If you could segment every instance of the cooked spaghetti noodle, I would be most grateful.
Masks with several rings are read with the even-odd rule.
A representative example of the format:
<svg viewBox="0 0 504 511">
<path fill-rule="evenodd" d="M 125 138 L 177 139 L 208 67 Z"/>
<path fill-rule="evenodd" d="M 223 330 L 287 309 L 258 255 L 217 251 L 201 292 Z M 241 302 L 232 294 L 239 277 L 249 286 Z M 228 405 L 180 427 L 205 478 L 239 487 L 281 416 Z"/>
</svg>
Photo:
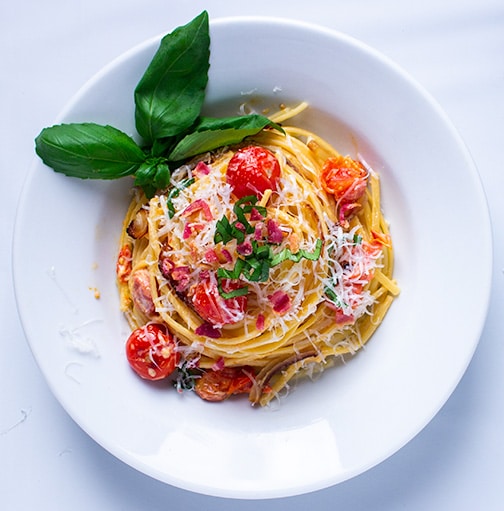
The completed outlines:
<svg viewBox="0 0 504 511">
<path fill-rule="evenodd" d="M 219 387 L 219 378 L 235 367 L 249 384 L 243 387 L 252 403 L 264 405 L 290 385 L 294 377 L 317 369 L 322 370 L 338 357 L 356 352 L 368 341 L 383 319 L 399 289 L 393 278 L 393 250 L 387 224 L 381 210 L 379 177 L 366 163 L 342 156 L 321 137 L 297 127 L 284 127 L 285 133 L 267 129 L 236 147 L 227 147 L 194 159 L 172 173 L 172 189 L 160 192 L 149 200 L 136 189 L 125 219 L 118 265 L 118 282 L 122 309 L 133 330 L 153 322 L 164 324 L 175 338 L 180 356 L 176 381 L 184 388 L 188 374 L 194 376 L 197 389 L 210 374 Z M 236 151 L 246 145 L 269 149 L 279 163 L 280 173 L 276 188 L 238 200 L 226 178 L 228 166 Z M 358 177 L 341 191 L 334 189 L 334 173 L 353 165 L 358 171 Z M 272 120 L 284 122 L 295 110 L 278 113 Z M 223 398 L 241 390 L 232 386 L 223 392 Z M 202 281 L 207 295 L 199 296 Z M 336 186 L 342 181 L 336 174 Z"/>
</svg>

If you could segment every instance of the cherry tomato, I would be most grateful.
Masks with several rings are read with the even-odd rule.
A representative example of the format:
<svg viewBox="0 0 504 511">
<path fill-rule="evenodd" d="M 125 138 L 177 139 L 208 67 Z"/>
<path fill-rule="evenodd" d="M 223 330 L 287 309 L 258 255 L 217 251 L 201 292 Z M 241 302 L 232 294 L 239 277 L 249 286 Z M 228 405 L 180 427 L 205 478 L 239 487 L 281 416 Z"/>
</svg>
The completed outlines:
<svg viewBox="0 0 504 511">
<path fill-rule="evenodd" d="M 341 156 L 327 159 L 323 166 L 321 174 L 321 184 L 325 191 L 335 196 L 335 199 L 338 200 L 344 197 L 345 202 L 357 201 L 364 194 L 367 184 L 367 172 L 361 163 L 349 157 Z"/>
<path fill-rule="evenodd" d="M 179 360 L 179 355 L 176 350 L 177 346 L 173 337 L 165 326 L 160 324 L 148 324 L 133 331 L 126 343 L 126 353 L 128 361 L 135 372 L 141 377 L 148 380 L 159 380 L 167 377 L 174 371 Z"/>
<path fill-rule="evenodd" d="M 197 283 L 193 289 L 191 298 L 194 308 L 201 318 L 214 325 L 222 325 L 235 323 L 243 319 L 247 303 L 247 295 L 226 299 L 220 295 L 216 281 L 209 278 L 205 278 Z M 223 288 L 225 292 L 229 292 L 242 286 L 240 284 L 227 280 L 223 280 Z"/>
<path fill-rule="evenodd" d="M 222 401 L 233 395 L 243 393 L 249 393 L 253 385 L 254 372 L 252 368 L 244 367 L 230 367 L 220 370 L 209 370 L 202 374 L 202 376 L 196 380 L 195 389 L 196 394 L 201 398 L 207 401 L 217 402 Z"/>
<path fill-rule="evenodd" d="M 238 199 L 250 195 L 254 195 L 261 197 L 266 190 L 270 189 L 274 191 L 277 189 L 277 182 L 280 176 L 280 166 L 276 157 L 268 150 L 262 147 L 256 146 L 248 146 L 237 151 L 231 159 L 227 167 L 226 178 L 227 183 L 231 185 L 233 192 Z"/>
</svg>

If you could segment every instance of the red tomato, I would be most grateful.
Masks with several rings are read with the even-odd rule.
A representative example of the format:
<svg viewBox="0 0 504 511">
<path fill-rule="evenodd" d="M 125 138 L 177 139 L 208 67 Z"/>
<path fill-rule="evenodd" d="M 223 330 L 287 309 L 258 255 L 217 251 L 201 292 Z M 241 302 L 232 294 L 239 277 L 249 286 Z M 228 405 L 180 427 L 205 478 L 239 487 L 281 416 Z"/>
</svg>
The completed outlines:
<svg viewBox="0 0 504 511">
<path fill-rule="evenodd" d="M 207 278 L 198 282 L 192 290 L 192 303 L 197 313 L 206 321 L 214 325 L 222 325 L 235 323 L 243 319 L 247 303 L 247 299 L 246 295 L 228 299 L 224 299 L 220 294 L 215 280 Z M 229 281 L 223 281 L 223 287 L 224 291 L 229 292 L 240 287 L 240 284 Z"/>
<path fill-rule="evenodd" d="M 253 369 L 248 367 L 230 367 L 217 371 L 213 370 L 209 370 L 203 373 L 201 377 L 197 379 L 195 386 L 195 393 L 202 399 L 208 401 L 217 402 L 222 401 L 235 394 L 249 393 L 253 385 L 255 375 Z"/>
<path fill-rule="evenodd" d="M 328 158 L 323 166 L 321 174 L 321 184 L 325 191 L 334 195 L 336 200 L 340 199 L 344 197 L 346 202 L 350 202 L 358 200 L 364 194 L 367 184 L 367 172 L 361 163 L 349 157 L 340 156 L 336 158 Z"/>
<path fill-rule="evenodd" d="M 131 248 L 129 244 L 125 244 L 120 250 L 116 264 L 116 272 L 118 279 L 122 282 L 126 282 L 131 274 L 132 268 L 132 253 Z"/>
<path fill-rule="evenodd" d="M 231 186 L 235 195 L 238 199 L 250 195 L 255 195 L 259 197 L 268 189 L 277 190 L 277 182 L 280 176 L 280 166 L 276 157 L 268 150 L 262 147 L 256 146 L 248 146 L 237 151 L 231 159 L 228 165 L 226 175 L 226 180 Z"/>
<path fill-rule="evenodd" d="M 128 339 L 126 345 L 126 353 L 128 361 L 135 372 L 141 377 L 148 380 L 159 380 L 167 377 L 174 371 L 179 360 L 179 355 L 176 350 L 177 346 L 173 337 L 165 326 L 160 324 L 148 324 L 135 330 L 134 330 Z"/>
</svg>

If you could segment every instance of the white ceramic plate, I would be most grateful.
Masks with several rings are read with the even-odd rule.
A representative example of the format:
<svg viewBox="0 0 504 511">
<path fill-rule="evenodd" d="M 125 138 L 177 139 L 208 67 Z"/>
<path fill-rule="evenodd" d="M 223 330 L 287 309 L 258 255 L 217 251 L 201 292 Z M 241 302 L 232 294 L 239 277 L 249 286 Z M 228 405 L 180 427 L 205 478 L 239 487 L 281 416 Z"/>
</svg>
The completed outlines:
<svg viewBox="0 0 504 511">
<path fill-rule="evenodd" d="M 20 315 L 33 353 L 54 394 L 79 425 L 108 451 L 142 472 L 173 485 L 211 495 L 244 498 L 262 498 L 295 495 L 336 484 L 369 469 L 398 450 L 427 424 L 455 389 L 473 354 L 484 322 L 489 296 L 491 265 L 491 236 L 485 199 L 475 167 L 456 132 L 435 103 L 397 67 L 372 50 L 341 34 L 289 21 L 250 18 L 217 20 L 211 24 L 212 49 L 208 109 L 237 110 L 239 103 L 260 95 L 272 104 L 306 99 L 313 108 L 299 121 L 329 138 L 342 152 L 359 150 L 382 176 L 384 209 L 391 225 L 397 255 L 396 276 L 403 291 L 369 345 L 350 362 L 324 374 L 320 380 L 300 385 L 278 408 L 252 409 L 244 399 L 217 404 L 205 403 L 190 393 L 180 396 L 165 384 L 148 384 L 132 374 L 122 350 L 129 331 L 119 311 L 114 276 L 119 231 L 128 200 L 129 181 L 88 182 L 57 175 L 35 159 L 20 203 L 14 242 L 14 276 Z M 111 124 L 133 134 L 133 90 L 156 49 L 157 37 L 119 58 L 90 81 L 55 122 L 88 121 Z M 477 261 L 478 272 L 467 276 Z M 95 287 L 102 298 L 94 298 Z"/>
</svg>

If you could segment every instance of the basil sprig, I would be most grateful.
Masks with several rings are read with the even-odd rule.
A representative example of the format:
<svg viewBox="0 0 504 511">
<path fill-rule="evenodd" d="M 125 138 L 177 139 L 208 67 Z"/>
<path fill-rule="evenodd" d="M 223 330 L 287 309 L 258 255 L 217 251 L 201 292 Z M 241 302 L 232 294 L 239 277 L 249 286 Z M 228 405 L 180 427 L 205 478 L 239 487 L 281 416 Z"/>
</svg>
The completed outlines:
<svg viewBox="0 0 504 511">
<path fill-rule="evenodd" d="M 136 186 L 142 187 L 147 197 L 151 197 L 159 190 L 169 188 L 171 171 L 188 158 L 224 146 L 237 143 L 267 127 L 283 131 L 281 127 L 265 117 L 255 114 L 237 117 L 211 118 L 201 116 L 208 78 L 210 43 L 208 13 L 204 11 L 189 23 L 176 29 L 162 38 L 159 47 L 134 91 L 136 130 L 142 143 L 137 143 L 133 138 L 116 128 L 88 122 L 82 123 L 61 124 L 44 128 L 35 139 L 35 150 L 44 163 L 56 171 L 71 177 L 86 179 L 114 179 L 130 175 L 134 176 Z"/>
</svg>

